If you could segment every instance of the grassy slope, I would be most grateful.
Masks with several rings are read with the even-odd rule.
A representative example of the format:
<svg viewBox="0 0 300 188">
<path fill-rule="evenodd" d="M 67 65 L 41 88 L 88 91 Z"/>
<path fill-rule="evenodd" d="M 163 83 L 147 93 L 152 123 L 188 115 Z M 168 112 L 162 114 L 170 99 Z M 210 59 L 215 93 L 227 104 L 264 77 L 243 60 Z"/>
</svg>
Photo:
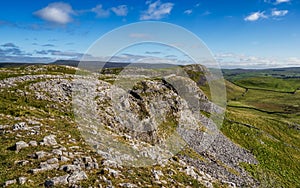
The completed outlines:
<svg viewBox="0 0 300 188">
<path fill-rule="evenodd" d="M 264 77 L 258 77 L 244 78 L 248 75 L 236 75 L 233 81 L 239 84 L 256 89 L 249 89 L 245 93 L 245 89 L 231 83 L 227 83 L 228 106 L 225 120 L 221 130 L 227 136 L 236 143 L 249 150 L 254 154 L 260 163 L 257 165 L 251 165 L 241 164 L 256 178 L 261 181 L 262 187 L 300 187 L 300 137 L 299 130 L 297 130 L 291 125 L 300 124 L 300 120 L 299 116 L 300 112 L 300 92 L 294 94 L 277 92 L 278 91 L 291 91 L 297 88 L 295 85 L 300 83 L 300 79 L 293 78 L 293 80 L 287 79 Z M 263 89 L 274 90 L 276 91 L 268 91 Z M 251 73 L 252 77 L 255 74 Z"/>
</svg>

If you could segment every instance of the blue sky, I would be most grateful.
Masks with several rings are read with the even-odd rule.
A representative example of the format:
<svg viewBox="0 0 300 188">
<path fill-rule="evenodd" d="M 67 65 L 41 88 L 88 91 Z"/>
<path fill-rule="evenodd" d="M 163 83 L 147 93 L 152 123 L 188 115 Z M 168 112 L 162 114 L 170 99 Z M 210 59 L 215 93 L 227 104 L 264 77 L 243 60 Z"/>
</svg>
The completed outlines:
<svg viewBox="0 0 300 188">
<path fill-rule="evenodd" d="M 197 35 L 211 50 L 222 67 L 232 68 L 236 67 L 247 68 L 281 67 L 288 66 L 300 66 L 300 0 L 294 0 L 191 0 L 187 1 L 173 0 L 144 1 L 138 0 L 127 1 L 123 0 L 87 0 L 83 1 L 73 0 L 60 1 L 12 0 L 8 1 L 2 0 L 0 4 L 0 61 L 50 62 L 59 59 L 80 59 L 83 53 L 99 38 L 106 33 L 116 28 L 127 24 L 144 21 L 161 21 L 178 25 L 183 27 Z"/>
</svg>

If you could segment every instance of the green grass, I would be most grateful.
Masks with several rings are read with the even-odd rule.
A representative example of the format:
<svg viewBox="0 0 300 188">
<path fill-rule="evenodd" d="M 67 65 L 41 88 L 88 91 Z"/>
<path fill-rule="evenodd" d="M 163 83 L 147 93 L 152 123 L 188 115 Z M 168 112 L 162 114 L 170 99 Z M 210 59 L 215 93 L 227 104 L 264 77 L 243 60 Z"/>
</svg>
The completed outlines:
<svg viewBox="0 0 300 188">
<path fill-rule="evenodd" d="M 250 173 L 264 185 L 279 187 L 292 187 L 300 184 L 300 170 L 299 172 L 300 164 L 300 153 L 299 132 L 294 129 L 289 128 L 285 118 L 283 118 L 277 115 L 271 115 L 247 109 L 239 109 L 229 108 L 226 117 L 228 119 L 243 123 L 250 124 L 259 129 L 250 128 L 238 123 L 233 123 L 225 120 L 221 131 L 232 140 L 248 150 L 255 155 L 260 165 L 249 165 L 243 164 Z M 270 185 L 272 179 L 274 184 Z"/>
<path fill-rule="evenodd" d="M 300 88 L 300 86 L 299 79 L 293 79 L 295 78 L 287 79 L 278 78 L 270 77 L 255 77 L 251 78 L 246 78 L 234 81 L 235 83 L 236 84 L 243 87 L 253 89 L 258 89 L 275 91 L 284 92 L 293 92 L 299 88 Z"/>
<path fill-rule="evenodd" d="M 240 97 L 236 100 L 232 101 L 227 104 L 231 105 L 237 103 L 243 104 L 244 106 L 248 106 L 267 111 L 274 112 L 291 113 L 295 113 L 300 112 L 300 93 L 298 92 L 294 94 L 286 93 L 282 93 L 270 91 L 257 90 L 249 89 L 247 93 L 245 95 Z"/>
<path fill-rule="evenodd" d="M 247 88 L 267 90 L 282 92 L 293 92 L 300 88 L 300 82 L 299 84 L 300 74 L 300 68 L 283 68 L 279 69 L 275 69 L 257 70 L 238 69 L 228 70 L 223 70 L 224 76 L 226 79 L 242 87 Z"/>
<path fill-rule="evenodd" d="M 225 79 L 226 89 L 227 97 L 227 101 L 232 100 L 236 101 L 237 100 L 242 97 L 246 90 L 246 89 L 240 87 L 226 80 Z"/>
<path fill-rule="evenodd" d="M 277 92 L 278 91 L 290 91 L 296 88 L 297 86 L 292 87 L 292 83 L 299 83 L 300 81 L 295 79 L 291 82 L 290 80 L 282 80 L 278 78 L 272 78 L 256 77 L 256 78 L 236 80 L 237 83 L 242 83 L 249 88 L 255 86 L 256 89 L 250 89 L 246 92 L 242 93 L 243 89 L 230 83 L 230 86 L 227 82 L 228 94 L 228 104 L 226 117 L 221 130 L 227 136 L 236 143 L 249 150 L 259 161 L 258 165 L 241 164 L 253 177 L 260 181 L 262 187 L 296 187 L 300 186 L 300 135 L 298 130 L 291 128 L 291 124 L 300 123 L 299 112 L 300 98 L 299 91 L 294 94 Z M 277 87 L 273 88 L 273 83 L 278 83 Z M 234 93 L 234 97 L 230 97 L 230 93 Z M 244 126 L 246 124 L 252 127 Z M 247 80 L 250 82 L 243 82 Z M 269 89 L 275 91 L 268 91 Z"/>
</svg>

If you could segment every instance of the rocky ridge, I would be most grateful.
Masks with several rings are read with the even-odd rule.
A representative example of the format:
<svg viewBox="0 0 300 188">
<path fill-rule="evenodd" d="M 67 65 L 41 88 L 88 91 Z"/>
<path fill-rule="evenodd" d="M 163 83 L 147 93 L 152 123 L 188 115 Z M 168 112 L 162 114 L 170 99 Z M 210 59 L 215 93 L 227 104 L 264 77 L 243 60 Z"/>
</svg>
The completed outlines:
<svg viewBox="0 0 300 188">
<path fill-rule="evenodd" d="M 20 96 L 27 100 L 28 107 L 22 103 L 24 109 L 34 111 L 36 115 L 30 114 L 25 115 L 1 114 L 0 118 L 9 123 L 0 125 L 0 134 L 5 143 L 10 143 L 6 149 L 6 153 L 13 155 L 15 160 L 12 165 L 28 170 L 19 176 L 9 176 L 14 179 L 4 179 L 3 185 L 7 186 L 15 184 L 26 185 L 42 185 L 46 187 L 58 186 L 77 187 L 84 181 L 87 185 L 92 184 L 89 180 L 94 180 L 93 187 L 138 187 L 150 185 L 167 187 L 172 186 L 186 187 L 196 185 L 197 181 L 201 186 L 210 187 L 224 184 L 230 187 L 259 186 L 258 182 L 250 176 L 246 172 L 240 165 L 241 162 L 256 164 L 256 160 L 249 152 L 233 143 L 218 130 L 213 143 L 205 150 L 199 148 L 199 140 L 205 136 L 205 128 L 203 124 L 209 120 L 203 114 L 193 118 L 189 109 L 199 108 L 204 111 L 211 113 L 219 113 L 222 109 L 211 103 L 202 91 L 183 77 L 175 76 L 162 79 L 147 79 L 137 82 L 132 89 L 117 88 L 109 81 L 114 75 L 102 75 L 98 81 L 85 79 L 73 82 L 83 77 L 67 74 L 45 75 L 43 71 L 48 71 L 54 67 L 46 68 L 33 67 L 29 69 L 35 73 L 41 71 L 40 75 L 27 75 L 7 78 L 0 81 L 0 90 L 14 96 Z M 169 153 L 162 157 L 160 148 L 145 151 L 145 155 L 156 161 L 165 161 L 146 168 L 134 167 L 130 168 L 122 165 L 122 159 L 118 159 L 116 153 L 107 150 L 107 146 L 103 145 L 107 135 L 133 148 L 149 148 L 161 143 L 165 143 L 175 130 L 181 134 L 186 143 L 178 154 L 169 159 Z M 85 113 L 87 120 L 89 114 L 96 115 L 101 124 L 94 127 L 78 127 L 74 119 L 68 115 L 72 113 L 72 92 L 74 88 L 88 88 L 97 88 L 88 94 L 93 100 L 92 109 L 93 113 Z M 177 82 L 183 83 L 193 97 L 186 96 L 169 86 Z M 101 139 L 84 140 L 78 130 L 84 135 L 99 135 L 99 125 L 105 133 Z M 183 125 L 196 124 L 190 131 L 181 130 L 176 127 L 181 122 L 188 122 Z M 150 174 L 148 180 L 138 181 L 133 178 L 132 174 L 140 174 Z M 88 103 L 83 99 L 75 102 L 81 104 L 80 109 L 85 108 Z M 113 102 L 114 96 L 119 98 L 117 105 Z M 186 115 L 191 115 L 192 119 L 181 119 Z M 168 129 L 159 128 L 163 123 Z M 185 177 L 186 181 L 180 181 L 180 177 Z M 140 127 L 131 127 L 140 123 Z M 83 115 L 81 110 L 76 115 Z M 97 148 L 95 153 L 92 147 Z"/>
</svg>

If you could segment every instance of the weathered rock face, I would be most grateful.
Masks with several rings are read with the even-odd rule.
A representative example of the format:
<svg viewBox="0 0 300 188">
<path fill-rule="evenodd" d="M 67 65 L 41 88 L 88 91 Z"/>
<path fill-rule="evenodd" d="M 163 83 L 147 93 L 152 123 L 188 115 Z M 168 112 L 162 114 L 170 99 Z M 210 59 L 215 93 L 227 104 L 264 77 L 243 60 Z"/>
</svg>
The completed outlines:
<svg viewBox="0 0 300 188">
<path fill-rule="evenodd" d="M 80 95 L 73 99 L 75 103 L 79 108 L 75 110 L 77 114 L 83 121 L 80 128 L 86 134 L 92 134 L 86 138 L 95 138 L 96 132 L 99 139 L 90 140 L 90 143 L 97 146 L 101 155 L 114 155 L 119 163 L 123 160 L 129 161 L 142 160 L 138 158 L 146 158 L 156 161 L 160 163 L 166 160 L 181 149 L 185 144 L 183 140 L 176 138 L 176 134 L 187 134 L 182 130 L 189 130 L 190 133 L 197 130 L 202 133 L 200 130 L 205 128 L 201 122 L 205 122 L 205 118 L 200 112 L 202 103 L 208 106 L 214 106 L 197 86 L 183 77 L 170 76 L 163 79 L 152 80 L 148 79 L 136 82 L 129 91 L 124 88 L 128 83 L 120 82 L 115 86 L 105 82 L 99 81 L 95 82 L 84 80 L 79 80 L 76 87 L 80 86 L 79 91 L 84 91 Z M 120 147 L 127 148 L 121 156 L 114 150 L 119 143 Z M 210 112 L 217 112 L 216 108 L 206 108 Z M 125 142 L 116 143 L 118 139 L 125 140 Z M 141 154 L 133 156 L 131 155 L 135 151 Z M 99 124 L 92 124 L 93 120 L 99 122 Z M 133 141 L 133 147 L 127 144 Z M 192 96 L 187 95 L 187 93 L 192 92 Z M 101 143 L 105 140 L 106 144 Z M 117 87 L 120 83 L 121 87 Z"/>
<path fill-rule="evenodd" d="M 90 97 L 98 99 L 94 104 L 88 103 L 89 106 L 96 106 L 92 114 L 98 114 L 97 121 L 102 123 L 99 125 L 95 124 L 84 128 L 90 136 L 95 135 L 100 125 L 110 131 L 111 137 L 118 139 L 125 139 L 125 142 L 131 143 L 133 147 L 142 148 L 139 143 L 134 142 L 135 139 L 153 145 L 164 143 L 170 136 L 173 132 L 177 132 L 183 139 L 187 145 L 193 149 L 200 155 L 209 161 L 207 162 L 192 159 L 184 155 L 179 155 L 182 159 L 195 168 L 211 177 L 209 180 L 216 179 L 231 183 L 238 186 L 254 186 L 258 183 L 246 173 L 244 169 L 239 166 L 239 163 L 244 162 L 253 164 L 257 163 L 256 159 L 247 151 L 234 144 L 221 133 L 213 121 L 198 112 L 201 110 L 206 112 L 215 114 L 222 113 L 223 109 L 210 102 L 203 92 L 199 88 L 195 83 L 184 77 L 178 76 L 169 76 L 159 80 L 144 80 L 136 82 L 128 88 L 116 87 L 102 81 L 89 86 L 98 89 L 95 93 L 90 92 Z M 108 149 L 109 144 L 103 145 L 105 136 L 101 136 L 98 140 L 90 140 L 98 150 L 98 152 L 108 160 L 113 160 L 120 164 L 128 152 L 117 158 L 112 148 Z M 150 158 L 159 161 L 164 159 L 163 154 L 156 158 L 157 154 L 160 150 L 150 150 L 137 150 Z M 184 171 L 200 181 L 200 176 L 192 173 L 192 170 Z M 83 101 L 76 101 L 77 104 L 88 104 Z M 165 121 L 169 123 L 167 127 L 163 127 Z M 213 186 L 208 180 L 206 186 Z M 214 136 L 210 136 L 208 132 L 213 132 Z M 134 157 L 128 160 L 137 160 Z M 120 85 L 124 84 L 124 82 L 119 82 Z M 80 83 L 86 87 L 87 84 Z M 214 161 L 220 161 L 218 164 Z M 89 91 L 89 87 L 85 89 Z"/>
<path fill-rule="evenodd" d="M 57 77 L 53 79 L 46 81 L 39 82 L 34 84 L 30 85 L 29 89 L 35 91 L 35 92 L 37 99 L 43 100 L 56 102 L 63 103 L 67 103 L 71 101 L 71 92 L 72 92 L 71 88 L 71 84 L 69 80 L 66 79 L 69 77 L 65 77 L 61 78 Z"/>
</svg>

